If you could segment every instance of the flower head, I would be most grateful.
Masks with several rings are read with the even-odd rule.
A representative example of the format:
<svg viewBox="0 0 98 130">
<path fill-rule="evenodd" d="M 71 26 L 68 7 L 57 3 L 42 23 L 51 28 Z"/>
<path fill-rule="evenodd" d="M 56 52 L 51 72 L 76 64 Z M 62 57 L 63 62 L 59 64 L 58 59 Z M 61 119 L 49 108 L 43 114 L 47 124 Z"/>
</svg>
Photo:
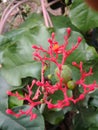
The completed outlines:
<svg viewBox="0 0 98 130">
<path fill-rule="evenodd" d="M 19 117 L 25 114 L 30 116 L 30 120 L 34 119 L 37 117 L 36 113 L 33 113 L 32 110 L 34 107 L 38 106 L 40 107 L 43 103 L 47 105 L 49 109 L 58 108 L 62 108 L 70 105 L 70 102 L 72 102 L 75 104 L 80 101 L 84 99 L 87 94 L 92 91 L 98 86 L 95 81 L 91 84 L 86 84 L 85 81 L 86 77 L 90 76 L 93 74 L 92 69 L 91 67 L 87 73 L 83 68 L 83 62 L 80 62 L 79 64 L 74 61 L 72 64 L 75 67 L 80 70 L 80 79 L 79 79 L 73 83 L 78 87 L 81 86 L 83 90 L 84 91 L 77 96 L 74 96 L 73 91 L 71 90 L 72 92 L 70 97 L 68 94 L 68 90 L 69 88 L 67 82 L 73 79 L 72 74 L 72 73 L 69 67 L 64 67 L 66 63 L 66 59 L 77 49 L 80 44 L 82 40 L 81 36 L 77 38 L 77 42 L 71 49 L 67 50 L 66 48 L 69 43 L 69 38 L 71 35 L 71 28 L 68 28 L 66 29 L 67 33 L 65 37 L 64 35 L 64 42 L 61 46 L 55 39 L 55 33 L 52 33 L 51 39 L 50 37 L 48 40 L 49 44 L 48 49 L 44 49 L 42 46 L 34 45 L 31 47 L 34 49 L 33 56 L 34 60 L 40 61 L 42 65 L 41 70 L 41 79 L 39 80 L 33 80 L 31 85 L 28 85 L 27 88 L 28 93 L 25 93 L 22 97 L 18 92 L 14 93 L 8 90 L 7 94 L 10 96 L 14 96 L 18 98 L 20 100 L 27 101 L 29 105 L 29 109 L 25 111 L 21 110 L 17 113 L 13 112 L 11 109 L 7 109 L 6 112 L 8 114 L 15 115 L 13 116 Z M 57 71 L 56 75 L 58 80 L 54 83 L 51 82 L 50 79 L 46 80 L 45 73 L 45 72 L 50 65 L 50 63 L 52 63 L 56 65 Z M 52 100 L 51 95 L 55 94 L 58 91 L 62 92 L 63 98 L 56 101 L 56 103 L 53 103 L 53 98 Z M 35 84 L 37 86 L 36 91 L 33 92 L 33 88 Z M 70 71 L 70 77 L 68 78 L 65 73 L 69 73 Z M 61 60 L 59 60 L 59 54 L 61 58 Z M 67 80 L 65 78 L 66 76 Z M 65 80 L 66 82 L 63 81 Z"/>
</svg>

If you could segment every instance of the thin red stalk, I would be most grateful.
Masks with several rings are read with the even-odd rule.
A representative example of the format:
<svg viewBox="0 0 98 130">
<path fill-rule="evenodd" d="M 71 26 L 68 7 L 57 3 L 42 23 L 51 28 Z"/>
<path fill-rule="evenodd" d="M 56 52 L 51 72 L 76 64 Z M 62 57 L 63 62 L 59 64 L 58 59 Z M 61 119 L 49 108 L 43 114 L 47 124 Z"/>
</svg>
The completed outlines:
<svg viewBox="0 0 98 130">
<path fill-rule="evenodd" d="M 66 49 L 65 51 L 67 44 L 68 46 L 68 38 L 67 38 L 64 44 L 63 52 L 62 57 L 62 62 L 61 63 L 63 66 L 67 57 L 66 52 L 65 53 Z"/>
<path fill-rule="evenodd" d="M 44 69 L 45 66 L 43 62 L 42 61 L 42 65 L 41 74 L 41 82 L 44 83 L 44 75 L 45 67 Z"/>
</svg>

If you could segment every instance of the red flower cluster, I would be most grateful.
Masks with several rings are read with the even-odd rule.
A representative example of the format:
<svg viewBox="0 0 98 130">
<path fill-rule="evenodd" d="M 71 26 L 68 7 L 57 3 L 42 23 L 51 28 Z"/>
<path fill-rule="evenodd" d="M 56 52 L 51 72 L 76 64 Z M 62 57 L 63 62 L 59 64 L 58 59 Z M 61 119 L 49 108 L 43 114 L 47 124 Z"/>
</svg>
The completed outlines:
<svg viewBox="0 0 98 130">
<path fill-rule="evenodd" d="M 85 81 L 86 77 L 92 75 L 92 68 L 89 69 L 89 72 L 85 72 L 85 70 L 83 70 L 83 64 L 81 61 L 78 65 L 76 62 L 72 62 L 72 65 L 76 67 L 80 70 L 80 75 L 81 73 L 80 79 L 75 82 L 75 83 L 77 86 L 77 87 L 81 86 L 83 91 L 82 93 L 79 93 L 79 96 L 75 97 L 73 93 L 71 97 L 69 96 L 68 96 L 67 92 L 68 88 L 66 83 L 65 85 L 63 82 L 62 76 L 61 78 L 62 67 L 65 63 L 67 58 L 73 53 L 73 51 L 77 49 L 82 39 L 83 38 L 79 37 L 77 38 L 77 42 L 75 45 L 74 44 L 70 50 L 68 50 L 66 49 L 69 42 L 68 41 L 69 38 L 71 34 L 71 29 L 69 28 L 66 29 L 67 34 L 64 37 L 64 42 L 61 46 L 56 40 L 55 42 L 55 35 L 53 32 L 51 38 L 48 40 L 49 44 L 49 46 L 47 50 L 40 46 L 34 45 L 31 47 L 35 50 L 33 54 L 34 60 L 40 61 L 42 66 L 41 69 L 41 80 L 33 80 L 31 86 L 27 85 L 28 93 L 23 96 L 21 96 L 18 92 L 14 93 L 13 93 L 10 91 L 7 92 L 8 95 L 17 97 L 20 100 L 26 100 L 28 103 L 30 107 L 29 110 L 25 111 L 21 110 L 17 113 L 13 112 L 11 109 L 7 109 L 6 112 L 8 114 L 15 115 L 13 116 L 19 117 L 22 115 L 30 115 L 30 118 L 31 120 L 36 118 L 37 116 L 36 114 L 32 112 L 32 109 L 37 106 L 41 106 L 42 104 L 46 104 L 49 109 L 58 108 L 62 108 L 70 105 L 71 102 L 75 103 L 74 104 L 81 100 L 82 100 L 85 98 L 86 94 L 92 91 L 98 86 L 95 81 L 91 84 L 86 84 Z M 45 77 L 45 72 L 47 67 L 50 62 L 52 62 L 55 64 L 59 71 L 58 75 L 57 73 L 59 80 L 54 84 L 50 83 L 50 81 L 46 80 Z M 63 95 L 63 99 L 61 100 L 59 100 L 55 103 L 52 102 L 51 95 L 52 95 L 57 91 L 61 91 Z M 34 86 L 35 84 L 37 87 L 35 94 L 32 90 Z M 62 58 L 60 62 L 59 61 L 59 54 Z M 33 98 L 32 96 L 33 94 Z M 40 98 L 41 96 L 41 100 Z"/>
</svg>

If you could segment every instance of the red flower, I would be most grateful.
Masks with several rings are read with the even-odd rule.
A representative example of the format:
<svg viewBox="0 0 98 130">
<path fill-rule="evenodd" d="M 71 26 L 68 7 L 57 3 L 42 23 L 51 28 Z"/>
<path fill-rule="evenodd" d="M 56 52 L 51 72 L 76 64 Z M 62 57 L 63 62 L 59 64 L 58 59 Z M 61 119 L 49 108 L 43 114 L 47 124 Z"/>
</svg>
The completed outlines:
<svg viewBox="0 0 98 130">
<path fill-rule="evenodd" d="M 28 93 L 25 93 L 22 97 L 16 90 L 16 93 L 10 92 L 12 91 L 7 91 L 7 94 L 10 96 L 14 96 L 18 98 L 20 100 L 25 100 L 28 102 L 29 108 L 29 109 L 25 111 L 21 110 L 17 113 L 16 113 L 10 109 L 7 109 L 5 113 L 10 114 L 16 117 L 19 117 L 25 114 L 30 116 L 30 120 L 34 119 L 37 117 L 36 113 L 33 113 L 32 110 L 34 107 L 38 106 L 40 107 L 43 103 L 47 105 L 49 109 L 58 108 L 62 108 L 70 105 L 70 102 L 72 102 L 75 104 L 80 101 L 85 99 L 86 94 L 87 94 L 92 91 L 98 86 L 95 81 L 91 84 L 86 84 L 85 81 L 86 77 L 93 75 L 92 68 L 89 69 L 89 72 L 86 72 L 83 68 L 83 62 L 81 62 L 78 64 L 75 62 L 72 63 L 73 66 L 78 68 L 80 71 L 80 75 L 81 73 L 80 79 L 76 81 L 76 85 L 79 87 L 80 85 L 83 89 L 83 93 L 80 93 L 78 97 L 74 97 L 73 93 L 71 97 L 69 97 L 67 93 L 68 89 L 67 84 L 64 84 L 61 75 L 62 68 L 65 63 L 67 58 L 77 49 L 80 44 L 80 43 L 82 40 L 81 36 L 77 38 L 77 42 L 71 49 L 67 50 L 66 48 L 69 43 L 69 41 L 68 40 L 71 35 L 71 29 L 69 28 L 66 29 L 67 34 L 68 35 L 64 36 L 64 42 L 61 46 L 55 39 L 55 33 L 52 33 L 51 39 L 50 37 L 48 41 L 49 42 L 49 46 L 48 49 L 44 49 L 43 47 L 35 45 L 34 45 L 31 47 L 35 50 L 33 54 L 34 60 L 40 61 L 42 65 L 41 70 L 41 80 L 33 80 L 31 85 L 28 85 L 27 87 Z M 57 74 L 59 79 L 56 83 L 52 84 L 49 80 L 46 80 L 45 73 L 47 67 L 49 66 L 50 62 L 54 63 L 58 69 L 59 70 Z M 61 91 L 63 95 L 63 99 L 61 100 L 57 100 L 57 101 L 54 105 L 52 102 L 51 95 L 52 95 L 57 91 Z M 37 88 L 35 92 L 33 92 L 33 88 L 35 84 Z M 61 57 L 61 61 L 59 61 L 59 54 Z"/>
</svg>

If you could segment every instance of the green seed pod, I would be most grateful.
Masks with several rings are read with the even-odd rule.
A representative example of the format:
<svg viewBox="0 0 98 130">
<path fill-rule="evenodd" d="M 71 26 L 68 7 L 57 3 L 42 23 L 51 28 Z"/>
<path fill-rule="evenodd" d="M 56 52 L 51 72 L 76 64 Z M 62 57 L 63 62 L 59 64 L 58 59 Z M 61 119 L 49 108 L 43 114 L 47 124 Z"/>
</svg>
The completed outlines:
<svg viewBox="0 0 98 130">
<path fill-rule="evenodd" d="M 63 65 L 62 68 L 61 74 L 61 78 L 63 78 L 63 83 L 65 83 L 65 84 L 72 79 L 72 71 L 69 66 L 68 68 L 68 65 Z M 59 69 L 57 67 L 55 70 L 55 77 L 57 81 L 59 81 L 59 77 L 58 77 L 57 73 L 59 73 Z"/>
<path fill-rule="evenodd" d="M 67 82 L 67 87 L 72 90 L 76 87 L 76 84 L 74 80 L 71 80 Z"/>
<path fill-rule="evenodd" d="M 48 79 L 51 79 L 52 78 L 52 74 L 48 74 Z"/>
</svg>

